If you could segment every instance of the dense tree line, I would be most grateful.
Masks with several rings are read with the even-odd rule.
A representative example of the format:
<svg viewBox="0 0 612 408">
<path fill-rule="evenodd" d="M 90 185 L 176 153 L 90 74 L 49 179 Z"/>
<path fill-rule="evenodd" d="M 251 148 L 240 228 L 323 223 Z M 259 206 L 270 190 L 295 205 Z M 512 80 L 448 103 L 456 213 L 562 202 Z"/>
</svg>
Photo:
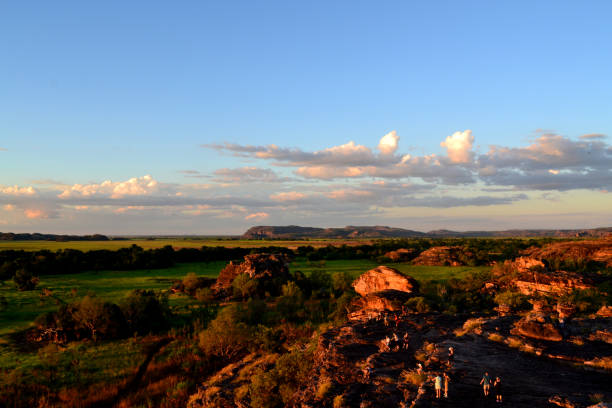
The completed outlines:
<svg viewBox="0 0 612 408">
<path fill-rule="evenodd" d="M 346 259 L 371 259 L 383 262 L 390 261 L 384 257 L 387 252 L 402 248 L 413 249 L 415 255 L 434 246 L 459 246 L 464 248 L 465 263 L 469 265 L 486 265 L 494 261 L 500 261 L 513 258 L 522 250 L 535 245 L 541 246 L 551 240 L 549 239 L 394 239 L 377 241 L 371 244 L 352 246 L 343 245 L 337 246 L 330 245 L 323 247 L 302 246 L 294 250 L 288 248 L 275 246 L 252 248 L 233 247 L 235 248 L 221 247 L 183 248 L 176 250 L 169 246 L 156 249 L 145 250 L 135 245 L 114 251 L 108 250 L 100 250 L 82 251 L 73 249 L 29 251 L 19 250 L 6 250 L 0 252 L 0 281 L 14 279 L 18 287 L 23 290 L 33 289 L 36 285 L 35 277 L 45 275 L 77 273 L 92 270 L 126 270 L 166 268 L 178 263 L 241 260 L 246 255 L 253 253 L 282 253 L 292 257 L 303 257 L 312 261 Z"/>
</svg>

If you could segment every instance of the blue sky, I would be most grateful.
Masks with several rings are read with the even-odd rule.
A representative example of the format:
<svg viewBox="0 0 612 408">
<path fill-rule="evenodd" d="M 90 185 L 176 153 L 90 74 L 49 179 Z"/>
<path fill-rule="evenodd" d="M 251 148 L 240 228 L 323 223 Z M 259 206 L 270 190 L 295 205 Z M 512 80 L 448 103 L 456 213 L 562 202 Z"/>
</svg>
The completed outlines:
<svg viewBox="0 0 612 408">
<path fill-rule="evenodd" d="M 384 224 L 425 230 L 435 228 L 578 227 L 612 225 L 611 173 L 612 91 L 611 3 L 604 1 L 474 2 L 178 2 L 6 2 L 0 5 L 0 213 L 0 230 L 93 233 L 237 233 L 254 224 L 295 224 L 308 225 Z M 387 157 L 376 148 L 381 137 L 393 131 L 400 141 Z M 330 151 L 322 169 L 320 151 L 352 142 L 354 146 Z M 440 144 L 456 133 L 454 153 Z M 245 146 L 260 146 L 260 150 L 245 151 Z M 278 152 L 292 147 L 293 155 Z M 271 144 L 281 150 L 264 150 Z"/>
</svg>

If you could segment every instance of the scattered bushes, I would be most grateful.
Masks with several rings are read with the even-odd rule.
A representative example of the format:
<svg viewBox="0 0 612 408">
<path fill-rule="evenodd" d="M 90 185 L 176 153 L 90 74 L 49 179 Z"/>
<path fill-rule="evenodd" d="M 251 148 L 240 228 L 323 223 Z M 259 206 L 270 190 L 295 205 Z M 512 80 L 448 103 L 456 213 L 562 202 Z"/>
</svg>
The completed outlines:
<svg viewBox="0 0 612 408">
<path fill-rule="evenodd" d="M 128 334 L 136 332 L 143 333 L 154 332 L 167 329 L 170 313 L 165 298 L 157 295 L 151 291 L 137 290 L 130 293 L 122 303 L 120 307 L 114 303 L 105 302 L 94 296 L 86 296 L 72 303 L 63 305 L 55 312 L 51 312 L 40 315 L 35 322 L 38 329 L 40 340 L 61 343 L 84 338 L 101 339 L 114 339 L 126 337 Z"/>
<path fill-rule="evenodd" d="M 523 310 L 528 309 L 530 305 L 528 301 L 528 297 L 520 293 L 512 291 L 505 291 L 497 294 L 494 298 L 495 303 L 499 305 L 505 305 L 509 306 L 513 310 Z"/>
</svg>

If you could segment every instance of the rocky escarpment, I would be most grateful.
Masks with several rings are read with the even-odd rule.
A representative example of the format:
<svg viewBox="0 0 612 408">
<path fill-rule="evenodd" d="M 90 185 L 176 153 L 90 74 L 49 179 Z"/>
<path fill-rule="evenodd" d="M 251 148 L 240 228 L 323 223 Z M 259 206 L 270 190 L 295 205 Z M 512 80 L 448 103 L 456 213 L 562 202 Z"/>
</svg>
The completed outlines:
<svg viewBox="0 0 612 408">
<path fill-rule="evenodd" d="M 525 255 L 532 258 L 540 260 L 552 259 L 573 260 L 590 260 L 604 264 L 608 266 L 612 266 L 612 239 L 601 239 L 603 240 L 580 241 L 576 241 L 553 243 L 540 248 L 532 248 L 525 251 Z"/>
<path fill-rule="evenodd" d="M 510 280 L 510 285 L 523 294 L 528 295 L 538 294 L 551 295 L 562 295 L 577 289 L 582 290 L 595 288 L 593 282 L 588 278 L 580 274 L 566 271 L 547 271 L 544 263 L 539 259 L 528 257 L 520 257 L 513 260 L 505 261 L 503 271 L 510 271 L 515 276 Z M 506 278 L 503 274 L 498 274 L 497 278 Z"/>
<path fill-rule="evenodd" d="M 416 265 L 439 266 L 459 266 L 463 265 L 459 257 L 459 253 L 463 250 L 461 247 L 451 246 L 437 246 L 424 251 L 411 262 Z"/>
<path fill-rule="evenodd" d="M 583 366 L 591 367 L 585 363 L 607 353 L 599 342 L 585 343 L 581 346 L 566 342 L 527 341 L 510 333 L 516 318 L 486 318 L 469 320 L 465 323 L 455 317 L 436 314 L 403 315 L 398 325 L 386 326 L 380 318 L 362 322 L 351 322 L 323 333 L 320 337 L 310 381 L 294 396 L 293 407 L 416 407 L 449 406 L 456 407 L 495 406 L 494 397 L 488 401 L 483 397 L 479 381 L 485 371 L 502 378 L 504 385 L 504 401 L 506 406 L 531 408 L 548 405 L 549 398 L 561 396 L 578 407 L 591 406 L 591 396 L 596 394 L 609 402 L 612 398 L 612 390 L 609 386 L 612 376 L 611 372 L 586 370 L 564 362 L 560 357 L 575 355 L 583 361 Z M 435 376 L 447 372 L 451 379 L 448 400 L 436 401 L 432 381 Z M 395 332 L 400 339 L 407 338 L 407 347 L 395 347 L 392 339 L 390 348 L 384 347 L 386 337 L 392 337 Z M 449 346 L 454 348 L 454 362 L 449 366 L 447 362 Z M 421 375 L 418 371 L 418 362 L 424 367 Z"/>
</svg>

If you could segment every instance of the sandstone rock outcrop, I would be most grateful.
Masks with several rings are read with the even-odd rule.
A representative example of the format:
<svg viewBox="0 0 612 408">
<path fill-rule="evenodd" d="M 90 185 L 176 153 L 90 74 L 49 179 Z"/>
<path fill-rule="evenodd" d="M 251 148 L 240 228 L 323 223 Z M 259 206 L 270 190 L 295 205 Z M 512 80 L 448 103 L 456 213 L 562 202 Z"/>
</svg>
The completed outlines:
<svg viewBox="0 0 612 408">
<path fill-rule="evenodd" d="M 401 248 L 394 251 L 387 252 L 384 256 L 390 259 L 394 262 L 406 262 L 411 260 L 415 255 L 415 250 L 411 248 Z"/>
<path fill-rule="evenodd" d="M 423 252 L 413 260 L 413 264 L 417 265 L 438 266 L 462 266 L 463 264 L 460 260 L 458 255 L 462 249 L 461 247 L 451 246 L 440 246 L 436 247 L 433 247 Z"/>
<path fill-rule="evenodd" d="M 513 286 L 515 286 L 517 290 L 523 294 L 528 295 L 539 293 L 554 295 L 561 295 L 577 289 L 583 290 L 590 289 L 594 287 L 590 280 L 576 273 L 562 271 L 554 272 L 539 272 L 534 271 L 522 273 L 517 278 L 512 281 Z"/>
<path fill-rule="evenodd" d="M 511 261 L 507 261 L 504 263 L 514 270 L 520 273 L 524 273 L 529 272 L 533 270 L 544 270 L 545 266 L 543 262 L 537 259 L 529 257 L 519 257 Z"/>
<path fill-rule="evenodd" d="M 555 342 L 563 340 L 563 337 L 561 333 L 553 323 L 550 317 L 552 310 L 548 305 L 540 301 L 532 301 L 533 309 L 530 313 L 515 323 L 515 327 L 512 333 L 534 339 L 550 341 L 555 341 Z"/>
<path fill-rule="evenodd" d="M 372 293 L 356 299 L 350 304 L 348 316 L 349 320 L 357 320 L 366 321 L 379 315 L 384 312 L 394 312 L 401 311 L 403 305 L 412 295 L 406 292 L 391 289 Z"/>
<path fill-rule="evenodd" d="M 550 322 L 544 322 L 544 323 L 533 320 L 522 320 L 516 323 L 516 328 L 519 335 L 540 340 L 553 341 L 561 341 L 563 338 L 559 330 Z"/>
<path fill-rule="evenodd" d="M 418 284 L 416 280 L 402 274 L 396 269 L 385 266 L 379 266 L 363 274 L 353 282 L 352 286 L 353 286 L 356 292 L 363 296 L 373 293 L 391 289 L 409 293 L 418 291 Z"/>
<path fill-rule="evenodd" d="M 590 260 L 603 263 L 608 266 L 612 266 L 612 240 L 607 239 L 601 240 L 576 241 L 553 243 L 540 248 L 534 248 L 526 250 L 525 254 L 530 257 L 542 260 L 556 258 L 566 260 Z"/>
<path fill-rule="evenodd" d="M 612 306 L 603 306 L 596 312 L 597 316 L 604 317 L 612 317 Z"/>
<path fill-rule="evenodd" d="M 266 283 L 271 281 L 284 282 L 289 279 L 288 260 L 286 256 L 279 254 L 273 254 L 269 255 L 263 254 L 246 255 L 243 262 L 239 263 L 230 262 L 220 273 L 215 284 L 212 287 L 215 292 L 223 294 L 231 290 L 233 280 L 239 275 L 246 274 L 252 279 L 257 279 L 262 286 L 267 286 Z"/>
<path fill-rule="evenodd" d="M 333 401 L 341 401 L 345 407 L 426 407 L 451 406 L 457 408 L 494 405 L 493 401 L 484 400 L 478 383 L 486 370 L 504 379 L 504 404 L 516 408 L 542 407 L 572 403 L 579 407 L 589 406 L 591 395 L 598 393 L 607 401 L 612 395 L 609 385 L 611 374 L 584 370 L 573 365 L 561 365 L 543 354 L 539 357 L 495 341 L 486 340 L 488 334 L 479 335 L 472 333 L 458 337 L 452 333 L 461 323 L 454 317 L 435 314 L 413 315 L 400 321 L 399 327 L 386 328 L 382 321 L 350 322 L 346 326 L 332 328 L 320 336 L 309 381 L 295 394 L 290 407 L 301 408 L 334 407 Z M 432 384 L 429 380 L 445 370 L 451 376 L 448 399 L 436 400 Z M 383 352 L 378 345 L 395 331 L 399 334 L 407 333 L 409 347 Z M 506 327 L 514 318 L 501 318 L 482 324 L 488 331 L 500 326 L 506 335 Z M 450 369 L 446 366 L 447 350 L 452 346 L 455 352 L 455 359 Z M 325 399 L 319 397 L 322 383 L 330 384 Z M 422 363 L 423 377 L 416 376 L 417 363 Z M 571 391 L 571 401 L 564 397 L 550 398 L 555 395 L 560 396 Z M 548 344 L 557 348 L 562 346 L 557 342 Z M 406 381 L 405 373 L 413 381 Z"/>
</svg>

